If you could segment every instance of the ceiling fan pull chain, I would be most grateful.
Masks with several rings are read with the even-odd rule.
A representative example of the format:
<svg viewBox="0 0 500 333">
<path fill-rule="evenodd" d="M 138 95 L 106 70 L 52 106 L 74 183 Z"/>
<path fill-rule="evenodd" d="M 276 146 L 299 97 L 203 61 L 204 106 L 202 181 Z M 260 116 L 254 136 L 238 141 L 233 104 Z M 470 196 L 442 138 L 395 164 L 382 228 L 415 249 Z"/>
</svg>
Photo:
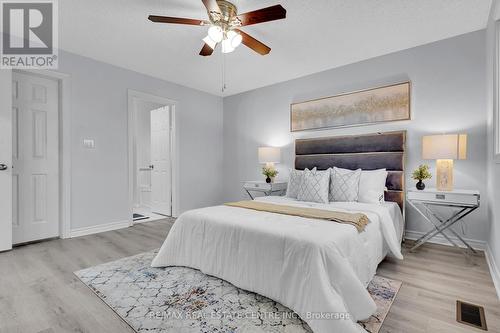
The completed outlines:
<svg viewBox="0 0 500 333">
<path fill-rule="evenodd" d="M 227 67 L 226 60 L 226 56 L 224 53 L 224 84 L 223 82 L 224 86 L 224 92 L 227 89 L 226 80 Z"/>
<path fill-rule="evenodd" d="M 226 89 L 226 58 L 224 53 L 222 53 L 222 90 L 221 88 L 222 93 L 224 93 Z"/>
</svg>

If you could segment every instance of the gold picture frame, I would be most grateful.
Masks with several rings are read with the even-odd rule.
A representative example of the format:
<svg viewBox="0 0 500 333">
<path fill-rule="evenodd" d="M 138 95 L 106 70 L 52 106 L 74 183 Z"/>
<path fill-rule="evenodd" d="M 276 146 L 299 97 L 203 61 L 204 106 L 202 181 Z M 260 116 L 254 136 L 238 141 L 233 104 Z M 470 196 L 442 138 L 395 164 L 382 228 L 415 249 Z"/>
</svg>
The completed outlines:
<svg viewBox="0 0 500 333">
<path fill-rule="evenodd" d="M 406 81 L 388 85 L 345 93 L 327 97 L 296 103 L 290 104 L 290 132 L 310 130 L 316 130 L 332 128 L 358 126 L 386 122 L 411 120 L 411 81 Z"/>
</svg>

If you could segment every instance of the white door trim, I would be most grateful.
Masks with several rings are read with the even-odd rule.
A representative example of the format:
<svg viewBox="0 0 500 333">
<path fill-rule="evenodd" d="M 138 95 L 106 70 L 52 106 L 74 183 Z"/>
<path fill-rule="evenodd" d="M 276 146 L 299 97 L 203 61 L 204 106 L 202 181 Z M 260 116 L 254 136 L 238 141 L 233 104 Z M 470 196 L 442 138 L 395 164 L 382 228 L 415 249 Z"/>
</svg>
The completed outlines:
<svg viewBox="0 0 500 333">
<path fill-rule="evenodd" d="M 134 155 L 133 151 L 135 142 L 134 141 L 135 121 L 136 123 L 134 112 L 134 99 L 139 99 L 165 105 L 171 105 L 171 139 L 170 143 L 171 157 L 171 171 L 172 179 L 171 183 L 172 212 L 172 217 L 178 217 L 179 205 L 178 181 L 179 177 L 178 158 L 178 144 L 177 140 L 178 134 L 176 120 L 176 114 L 178 110 L 178 102 L 167 98 L 146 93 L 130 89 L 127 92 L 128 98 L 128 179 L 129 201 L 129 226 L 133 225 L 133 214 L 134 198 L 133 194 L 134 190 Z"/>
<path fill-rule="evenodd" d="M 69 238 L 71 225 L 71 124 L 70 100 L 71 86 L 70 75 L 63 73 L 50 70 L 42 70 L 38 69 L 34 70 L 24 69 L 22 70 L 14 70 L 14 72 L 22 73 L 51 79 L 59 81 L 59 113 L 60 117 L 59 126 L 59 152 L 60 156 L 59 163 L 60 177 L 59 190 L 60 195 L 59 202 L 60 217 L 59 226 L 59 236 L 62 238 Z"/>
</svg>

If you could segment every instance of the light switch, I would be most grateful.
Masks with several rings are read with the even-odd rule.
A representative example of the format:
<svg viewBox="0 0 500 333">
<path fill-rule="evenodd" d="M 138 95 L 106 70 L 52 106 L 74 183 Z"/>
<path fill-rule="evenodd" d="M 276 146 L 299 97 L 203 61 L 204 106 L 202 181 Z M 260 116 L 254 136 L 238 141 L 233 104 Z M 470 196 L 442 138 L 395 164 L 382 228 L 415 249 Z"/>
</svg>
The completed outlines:
<svg viewBox="0 0 500 333">
<path fill-rule="evenodd" d="M 84 148 L 90 149 L 94 149 L 95 147 L 95 140 L 93 139 L 83 139 L 83 144 Z"/>
</svg>

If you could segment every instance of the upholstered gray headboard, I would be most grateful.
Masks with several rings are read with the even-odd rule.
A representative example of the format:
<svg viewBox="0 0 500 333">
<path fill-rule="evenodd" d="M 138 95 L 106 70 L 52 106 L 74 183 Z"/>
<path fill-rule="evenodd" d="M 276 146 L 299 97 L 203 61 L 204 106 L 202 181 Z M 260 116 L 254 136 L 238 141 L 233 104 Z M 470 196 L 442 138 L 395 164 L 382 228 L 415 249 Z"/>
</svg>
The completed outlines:
<svg viewBox="0 0 500 333">
<path fill-rule="evenodd" d="M 398 203 L 404 215 L 405 197 L 404 181 L 406 130 L 405 131 L 391 132 L 352 136 L 344 136 L 307 139 L 296 139 L 295 144 L 295 168 L 301 170 L 315 167 L 319 170 L 325 170 L 334 166 L 341 168 L 370 170 L 386 168 L 388 172 L 386 187 L 385 200 Z"/>
</svg>

